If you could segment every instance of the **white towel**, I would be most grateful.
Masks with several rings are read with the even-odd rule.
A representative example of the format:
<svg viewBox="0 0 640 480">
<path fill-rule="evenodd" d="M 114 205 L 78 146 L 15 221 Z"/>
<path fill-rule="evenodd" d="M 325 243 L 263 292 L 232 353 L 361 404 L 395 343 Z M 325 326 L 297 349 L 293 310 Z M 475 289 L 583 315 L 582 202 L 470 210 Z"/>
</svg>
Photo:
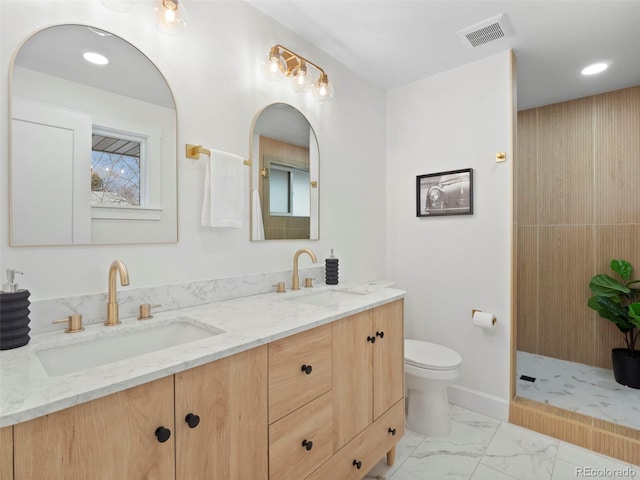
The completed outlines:
<svg viewBox="0 0 640 480">
<path fill-rule="evenodd" d="M 241 228 L 244 210 L 244 187 L 245 183 L 243 158 L 236 155 L 213 149 L 206 166 L 201 224 L 210 227 L 218 227 Z"/>
<path fill-rule="evenodd" d="M 252 240 L 265 240 L 264 233 L 263 219 L 262 216 L 260 199 L 258 190 L 254 189 L 252 192 Z"/>
</svg>

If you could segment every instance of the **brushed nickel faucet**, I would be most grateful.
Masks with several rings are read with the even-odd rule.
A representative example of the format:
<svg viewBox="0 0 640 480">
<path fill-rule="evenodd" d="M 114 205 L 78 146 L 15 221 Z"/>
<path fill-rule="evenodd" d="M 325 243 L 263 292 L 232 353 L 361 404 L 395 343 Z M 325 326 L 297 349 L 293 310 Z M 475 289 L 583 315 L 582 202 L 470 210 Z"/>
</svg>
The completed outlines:
<svg viewBox="0 0 640 480">
<path fill-rule="evenodd" d="M 121 285 L 125 286 L 129 285 L 129 277 L 126 265 L 120 260 L 116 260 L 110 265 L 108 280 L 108 293 L 107 314 L 107 318 L 105 322 L 105 326 L 112 326 L 120 324 L 119 315 L 119 308 L 117 300 L 117 294 L 116 277 L 119 272 Z"/>
<path fill-rule="evenodd" d="M 293 271 L 292 286 L 292 290 L 299 290 L 300 288 L 299 284 L 298 263 L 299 258 L 301 254 L 305 253 L 309 255 L 314 263 L 318 263 L 315 254 L 309 249 L 300 249 L 294 254 L 293 261 Z"/>
</svg>

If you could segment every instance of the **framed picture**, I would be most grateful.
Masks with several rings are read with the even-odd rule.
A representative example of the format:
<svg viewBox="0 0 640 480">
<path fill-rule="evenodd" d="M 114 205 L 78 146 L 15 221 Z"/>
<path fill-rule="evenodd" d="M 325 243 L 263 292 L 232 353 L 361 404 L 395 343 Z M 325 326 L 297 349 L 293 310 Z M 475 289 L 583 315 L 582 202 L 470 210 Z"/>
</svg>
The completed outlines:
<svg viewBox="0 0 640 480">
<path fill-rule="evenodd" d="M 456 170 L 416 176 L 416 211 L 418 217 L 427 217 L 451 215 L 473 215 L 473 169 Z"/>
</svg>

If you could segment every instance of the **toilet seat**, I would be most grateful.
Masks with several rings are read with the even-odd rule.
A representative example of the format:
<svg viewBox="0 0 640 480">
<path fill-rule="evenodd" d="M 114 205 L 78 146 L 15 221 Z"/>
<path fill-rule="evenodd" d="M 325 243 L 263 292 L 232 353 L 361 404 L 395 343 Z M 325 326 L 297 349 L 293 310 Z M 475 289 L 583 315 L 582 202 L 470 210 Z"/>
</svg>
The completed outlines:
<svg viewBox="0 0 640 480">
<path fill-rule="evenodd" d="M 461 356 L 456 352 L 444 346 L 425 341 L 413 340 L 405 340 L 405 363 L 414 367 L 433 370 L 450 370 L 459 367 L 462 361 Z"/>
</svg>

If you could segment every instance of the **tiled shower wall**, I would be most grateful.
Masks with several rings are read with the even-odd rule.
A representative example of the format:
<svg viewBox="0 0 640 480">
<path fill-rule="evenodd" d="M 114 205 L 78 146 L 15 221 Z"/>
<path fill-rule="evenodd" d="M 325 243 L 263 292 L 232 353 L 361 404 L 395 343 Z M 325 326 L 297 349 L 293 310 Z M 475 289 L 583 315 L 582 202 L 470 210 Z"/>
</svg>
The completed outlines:
<svg viewBox="0 0 640 480">
<path fill-rule="evenodd" d="M 614 258 L 626 259 L 635 266 L 634 278 L 640 278 L 640 86 L 630 88 L 519 112 L 515 204 L 516 208 L 517 280 L 517 348 L 524 351 L 605 368 L 611 368 L 611 348 L 624 346 L 623 336 L 612 323 L 599 317 L 586 306 L 590 293 L 588 285 L 592 275 L 609 272 L 609 261 Z"/>
</svg>

